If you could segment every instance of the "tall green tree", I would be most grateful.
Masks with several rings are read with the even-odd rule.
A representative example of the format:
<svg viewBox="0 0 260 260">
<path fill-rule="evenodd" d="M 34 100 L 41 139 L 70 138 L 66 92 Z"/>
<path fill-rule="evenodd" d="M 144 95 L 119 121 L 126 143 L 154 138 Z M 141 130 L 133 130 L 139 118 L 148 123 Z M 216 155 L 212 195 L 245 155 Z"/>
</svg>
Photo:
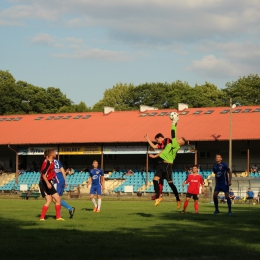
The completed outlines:
<svg viewBox="0 0 260 260">
<path fill-rule="evenodd" d="M 260 79 L 258 75 L 251 74 L 246 77 L 240 77 L 237 81 L 231 82 L 226 83 L 226 88 L 223 90 L 228 98 L 232 98 L 234 103 L 235 102 L 236 102 L 242 105 L 248 106 L 251 105 L 260 105 Z M 227 101 L 227 105 L 228 103 L 230 101 Z"/>
</svg>

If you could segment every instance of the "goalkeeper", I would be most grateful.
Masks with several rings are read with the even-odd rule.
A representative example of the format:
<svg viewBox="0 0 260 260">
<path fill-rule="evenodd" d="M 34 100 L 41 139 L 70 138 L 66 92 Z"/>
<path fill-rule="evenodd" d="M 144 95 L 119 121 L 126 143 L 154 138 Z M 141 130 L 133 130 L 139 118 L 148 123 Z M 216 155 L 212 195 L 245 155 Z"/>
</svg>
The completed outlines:
<svg viewBox="0 0 260 260">
<path fill-rule="evenodd" d="M 172 120 L 171 135 L 171 141 L 167 142 L 166 138 L 164 139 L 162 134 L 157 134 L 155 138 L 157 142 L 157 145 L 154 145 L 149 139 L 147 135 L 145 137 L 149 144 L 153 147 L 159 148 L 160 144 L 166 143 L 162 151 L 156 155 L 150 154 L 149 157 L 156 158 L 160 157 L 163 161 L 158 162 L 156 172 L 153 181 L 156 196 L 155 205 L 156 207 L 162 199 L 159 196 L 159 180 L 165 178 L 172 190 L 176 198 L 177 204 L 177 209 L 181 209 L 181 203 L 178 191 L 172 180 L 172 168 L 177 152 L 181 146 L 186 143 L 186 139 L 184 137 L 176 138 L 177 127 L 176 127 L 179 120 L 179 116 L 175 112 Z"/>
</svg>

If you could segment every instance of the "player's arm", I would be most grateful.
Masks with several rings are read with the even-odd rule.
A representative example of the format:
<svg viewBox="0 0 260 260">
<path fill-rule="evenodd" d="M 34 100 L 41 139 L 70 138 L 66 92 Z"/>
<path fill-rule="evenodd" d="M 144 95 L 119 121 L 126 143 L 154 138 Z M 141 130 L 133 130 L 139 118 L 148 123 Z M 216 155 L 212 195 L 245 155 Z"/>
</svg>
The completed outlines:
<svg viewBox="0 0 260 260">
<path fill-rule="evenodd" d="M 102 190 L 105 190 L 105 180 L 104 176 L 101 176 Z"/>
<path fill-rule="evenodd" d="M 44 167 L 44 168 L 41 172 L 42 177 L 46 184 L 49 189 L 51 189 L 52 186 L 48 180 L 46 176 L 48 170 L 50 166 L 50 162 L 48 159 Z"/>
<path fill-rule="evenodd" d="M 146 139 L 150 146 L 154 149 L 158 148 L 158 145 L 153 143 L 149 138 L 147 134 L 145 134 L 144 138 Z"/>
<path fill-rule="evenodd" d="M 162 152 L 162 150 L 160 153 L 156 154 L 149 154 L 149 157 L 152 158 L 158 158 Z"/>
<path fill-rule="evenodd" d="M 65 188 L 67 184 L 66 181 L 66 173 L 63 167 L 60 168 L 60 169 L 64 178 L 65 182 Z"/>
<path fill-rule="evenodd" d="M 92 178 L 90 176 L 87 181 L 87 189 L 88 187 L 92 182 Z"/>
</svg>

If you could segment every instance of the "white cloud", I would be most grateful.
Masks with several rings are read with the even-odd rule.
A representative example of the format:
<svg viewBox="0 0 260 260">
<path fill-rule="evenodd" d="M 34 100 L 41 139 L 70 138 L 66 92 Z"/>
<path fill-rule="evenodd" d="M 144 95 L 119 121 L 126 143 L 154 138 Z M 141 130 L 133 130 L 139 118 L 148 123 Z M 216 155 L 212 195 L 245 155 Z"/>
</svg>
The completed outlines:
<svg viewBox="0 0 260 260">
<path fill-rule="evenodd" d="M 55 43 L 55 39 L 48 34 L 44 33 L 41 33 L 36 35 L 32 38 L 32 42 L 36 44 L 49 45 L 53 45 Z"/>
<path fill-rule="evenodd" d="M 204 56 L 201 60 L 196 60 L 192 61 L 192 65 L 187 69 L 189 70 L 199 74 L 200 75 L 205 77 L 216 78 L 225 78 L 238 77 L 252 73 L 257 73 L 258 67 L 256 67 L 251 64 L 246 64 L 239 61 L 235 61 L 230 59 L 222 58 L 216 58 L 215 55 L 206 55 L 208 56 Z"/>
<path fill-rule="evenodd" d="M 65 53 L 57 54 L 53 54 L 52 56 L 60 58 L 79 59 L 88 59 L 105 60 L 113 62 L 127 62 L 132 60 L 133 58 L 128 54 L 124 52 L 117 51 L 113 51 L 97 49 L 89 49 L 85 50 L 78 50 L 71 54 Z"/>
</svg>

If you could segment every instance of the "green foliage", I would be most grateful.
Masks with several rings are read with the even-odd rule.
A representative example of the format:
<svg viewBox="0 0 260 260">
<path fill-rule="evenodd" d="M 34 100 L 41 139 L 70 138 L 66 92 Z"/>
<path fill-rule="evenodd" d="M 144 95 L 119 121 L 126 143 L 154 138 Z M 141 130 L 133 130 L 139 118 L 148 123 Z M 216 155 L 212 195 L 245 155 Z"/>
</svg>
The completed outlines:
<svg viewBox="0 0 260 260">
<path fill-rule="evenodd" d="M 83 101 L 79 104 L 72 104 L 72 101 L 68 98 L 61 92 L 59 88 L 49 87 L 47 89 L 40 87 L 34 86 L 26 82 L 22 81 L 18 81 L 16 82 L 12 75 L 7 71 L 0 71 L 0 114 L 21 114 L 32 113 L 30 114 L 44 113 L 48 114 L 49 113 L 74 112 L 83 112 L 91 110 L 91 108 L 87 107 Z"/>
<path fill-rule="evenodd" d="M 227 88 L 223 90 L 225 92 L 227 97 L 229 97 L 233 98 L 233 102 L 236 102 L 246 106 L 253 105 L 260 105 L 260 79 L 258 75 L 256 74 L 257 75 L 250 74 L 249 76 L 240 78 L 238 80 L 231 83 L 229 81 L 226 85 Z"/>
</svg>

